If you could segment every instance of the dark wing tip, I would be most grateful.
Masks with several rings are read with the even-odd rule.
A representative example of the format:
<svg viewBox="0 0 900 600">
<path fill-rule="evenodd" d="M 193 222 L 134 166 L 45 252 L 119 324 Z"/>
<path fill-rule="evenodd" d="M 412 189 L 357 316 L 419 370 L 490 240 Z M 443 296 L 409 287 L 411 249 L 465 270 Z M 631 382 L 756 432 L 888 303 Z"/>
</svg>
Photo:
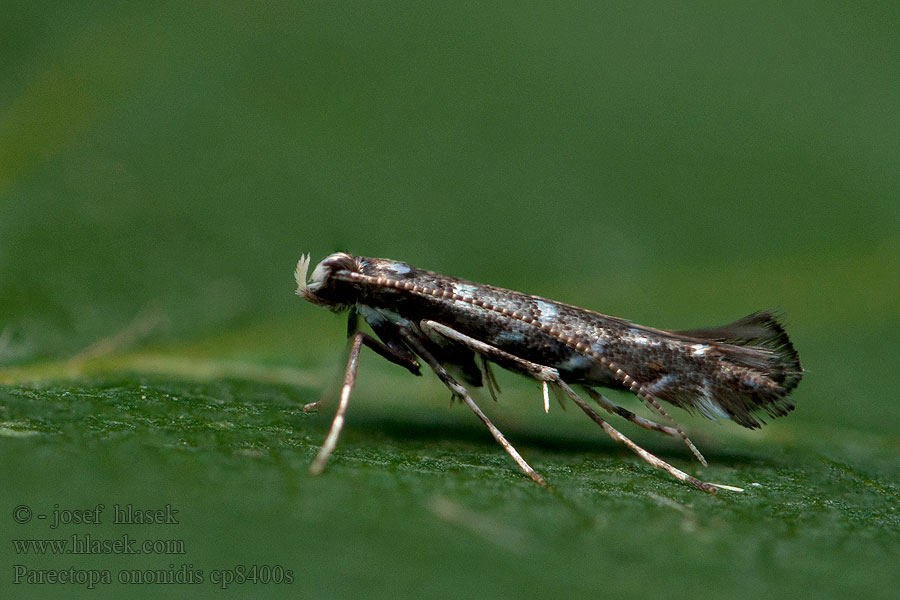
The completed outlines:
<svg viewBox="0 0 900 600">
<path fill-rule="evenodd" d="M 679 331 L 674 333 L 683 336 L 741 347 L 765 350 L 771 354 L 766 374 L 783 388 L 786 393 L 796 388 L 803 375 L 803 368 L 800 362 L 799 356 L 782 324 L 783 317 L 777 310 L 769 309 L 756 312 L 727 325 L 719 327 Z"/>
</svg>

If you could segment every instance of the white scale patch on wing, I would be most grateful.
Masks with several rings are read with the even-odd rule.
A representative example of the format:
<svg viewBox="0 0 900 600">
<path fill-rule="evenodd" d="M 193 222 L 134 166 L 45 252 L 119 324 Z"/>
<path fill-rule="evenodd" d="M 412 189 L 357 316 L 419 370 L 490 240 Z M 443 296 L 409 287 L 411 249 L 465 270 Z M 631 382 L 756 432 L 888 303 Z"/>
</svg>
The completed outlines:
<svg viewBox="0 0 900 600">
<path fill-rule="evenodd" d="M 578 354 L 573 354 L 573 355 L 558 365 L 557 364 L 557 369 L 561 371 L 575 372 L 588 370 L 597 362 L 585 356 Z"/>
<path fill-rule="evenodd" d="M 675 376 L 668 374 L 662 377 L 658 380 L 652 384 L 642 386 L 643 389 L 652 395 L 654 395 L 661 390 L 665 388 L 675 380 Z"/>
<path fill-rule="evenodd" d="M 701 357 L 705 355 L 710 346 L 703 344 L 695 344 L 691 346 L 692 350 L 692 354 L 695 356 L 699 356 Z"/>
<path fill-rule="evenodd" d="M 629 343 L 638 345 L 654 347 L 659 346 L 663 343 L 659 340 L 648 338 L 640 329 L 629 329 L 622 337 L 623 340 Z"/>
<path fill-rule="evenodd" d="M 714 420 L 718 418 L 727 419 L 731 418 L 718 403 L 714 399 L 709 389 L 709 382 L 704 378 L 701 394 L 697 399 L 697 405 L 700 411 L 706 416 Z"/>
<path fill-rule="evenodd" d="M 411 271 L 411 267 L 408 264 L 400 262 L 394 262 L 384 267 L 387 271 L 396 276 L 402 276 L 407 274 Z"/>
<path fill-rule="evenodd" d="M 452 286 L 453 291 L 458 295 L 468 298 L 471 298 L 476 296 L 479 289 L 477 286 L 471 285 L 469 284 L 453 283 Z"/>
<path fill-rule="evenodd" d="M 558 319 L 559 314 L 557 308 L 553 305 L 547 302 L 540 300 L 536 300 L 535 302 L 539 314 L 537 316 L 542 323 L 551 323 Z"/>
<path fill-rule="evenodd" d="M 590 346 L 593 353 L 601 354 L 605 352 L 607 346 L 607 342 L 603 339 L 597 339 L 591 341 Z"/>
<path fill-rule="evenodd" d="M 705 416 L 713 420 L 720 418 L 725 419 L 730 419 L 730 417 L 718 403 L 716 402 L 709 389 L 709 382 L 705 378 L 700 393 L 696 398 L 696 406 L 700 411 Z M 651 384 L 642 386 L 645 391 L 652 395 L 655 395 L 672 383 L 676 381 L 676 375 L 668 374 Z"/>
<path fill-rule="evenodd" d="M 512 331 L 504 331 L 497 335 L 496 339 L 498 343 L 521 343 L 525 341 L 525 335 L 523 332 L 514 330 Z"/>
</svg>

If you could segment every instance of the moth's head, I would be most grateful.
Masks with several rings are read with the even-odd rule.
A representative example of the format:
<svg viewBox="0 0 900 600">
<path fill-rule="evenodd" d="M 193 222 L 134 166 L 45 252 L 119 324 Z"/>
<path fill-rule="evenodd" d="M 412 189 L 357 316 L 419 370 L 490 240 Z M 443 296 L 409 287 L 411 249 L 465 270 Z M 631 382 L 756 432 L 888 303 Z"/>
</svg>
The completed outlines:
<svg viewBox="0 0 900 600">
<path fill-rule="evenodd" d="M 297 285 L 296 294 L 308 301 L 315 304 L 327 307 L 336 311 L 342 310 L 355 302 L 353 291 L 344 281 L 334 276 L 343 271 L 359 272 L 359 265 L 357 259 L 349 254 L 341 252 L 330 255 L 317 264 L 308 281 L 307 274 L 310 263 L 310 255 L 303 255 L 298 262 L 295 272 L 295 278 Z"/>
</svg>

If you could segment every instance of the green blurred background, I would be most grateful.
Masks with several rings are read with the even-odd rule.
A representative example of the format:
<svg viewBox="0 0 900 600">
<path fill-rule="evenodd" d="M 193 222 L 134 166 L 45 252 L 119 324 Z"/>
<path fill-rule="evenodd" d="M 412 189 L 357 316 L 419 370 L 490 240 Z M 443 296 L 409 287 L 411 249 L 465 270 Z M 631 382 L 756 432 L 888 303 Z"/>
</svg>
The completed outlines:
<svg viewBox="0 0 900 600">
<path fill-rule="evenodd" d="M 0 28 L 0 478 L 0 588 L 23 598 L 76 594 L 214 597 L 402 595 L 543 597 L 605 592 L 616 597 L 796 595 L 890 597 L 900 582 L 900 434 L 900 193 L 900 10 L 895 3 L 707 3 L 421 4 L 284 2 L 119 4 L 31 2 L 6 6 Z M 656 327 L 685 328 L 721 324 L 766 306 L 781 307 L 807 370 L 794 413 L 759 432 L 683 417 L 711 464 L 700 470 L 678 444 L 622 424 L 621 429 L 647 448 L 705 479 L 747 487 L 746 493 L 706 496 L 655 472 L 572 411 L 543 414 L 535 384 L 503 373 L 501 403 L 482 402 L 496 423 L 555 487 L 541 490 L 520 474 L 471 414 L 447 407 L 447 393 L 430 375 L 418 380 L 372 355 L 364 355 L 346 431 L 326 475 L 310 479 L 306 469 L 327 431 L 344 347 L 344 320 L 296 299 L 291 271 L 303 251 L 316 261 L 336 250 L 408 261 L 416 266 L 547 296 Z M 12 583 L 16 564 L 33 569 L 170 568 L 191 564 L 208 578 L 200 585 L 33 585 Z M 188 550 L 180 556 L 22 556 L 11 541 L 87 534 L 97 537 L 179 538 Z M 292 569 L 294 584 L 246 583 L 224 592 L 207 581 L 212 570 L 257 564 Z M 91 507 L 106 504 L 104 525 L 16 524 L 10 516 L 18 504 L 42 512 Z M 113 504 L 180 509 L 178 526 L 116 526 L 109 522 Z M 318 416 L 300 409 L 324 393 L 328 401 Z"/>
</svg>

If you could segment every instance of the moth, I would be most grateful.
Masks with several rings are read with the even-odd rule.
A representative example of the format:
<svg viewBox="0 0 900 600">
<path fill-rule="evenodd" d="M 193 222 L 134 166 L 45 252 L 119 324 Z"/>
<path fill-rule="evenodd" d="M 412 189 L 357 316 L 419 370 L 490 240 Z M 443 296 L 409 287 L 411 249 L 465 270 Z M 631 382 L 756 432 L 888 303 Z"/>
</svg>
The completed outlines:
<svg viewBox="0 0 900 600">
<path fill-rule="evenodd" d="M 729 419 L 752 430 L 766 423 L 761 415 L 781 417 L 795 408 L 788 396 L 804 375 L 798 355 L 777 317 L 770 311 L 760 311 L 721 327 L 676 331 L 651 328 L 553 300 L 418 269 L 403 262 L 335 253 L 322 260 L 307 279 L 310 257 L 304 254 L 295 268 L 296 293 L 307 301 L 337 312 L 349 310 L 348 337 L 352 339 L 339 404 L 328 435 L 311 466 L 311 473 L 321 473 L 342 431 L 363 345 L 415 375 L 421 375 L 421 359 L 451 391 L 451 401 L 461 399 L 478 417 L 525 474 L 541 486 L 547 484 L 480 409 L 459 379 L 474 387 L 486 386 L 494 400 L 499 389 L 490 364 L 536 379 L 541 385 L 545 412 L 549 409 L 549 392 L 552 388 L 560 401 L 567 396 L 611 437 L 639 455 L 644 461 L 704 491 L 735 487 L 698 480 L 645 450 L 614 428 L 572 386 L 579 387 L 602 409 L 640 427 L 681 439 L 705 467 L 707 461 L 663 406 L 662 402 L 715 419 Z M 629 390 L 666 424 L 647 419 L 615 404 L 597 391 L 597 387 Z M 376 338 L 358 329 L 359 316 L 369 325 Z"/>
</svg>

